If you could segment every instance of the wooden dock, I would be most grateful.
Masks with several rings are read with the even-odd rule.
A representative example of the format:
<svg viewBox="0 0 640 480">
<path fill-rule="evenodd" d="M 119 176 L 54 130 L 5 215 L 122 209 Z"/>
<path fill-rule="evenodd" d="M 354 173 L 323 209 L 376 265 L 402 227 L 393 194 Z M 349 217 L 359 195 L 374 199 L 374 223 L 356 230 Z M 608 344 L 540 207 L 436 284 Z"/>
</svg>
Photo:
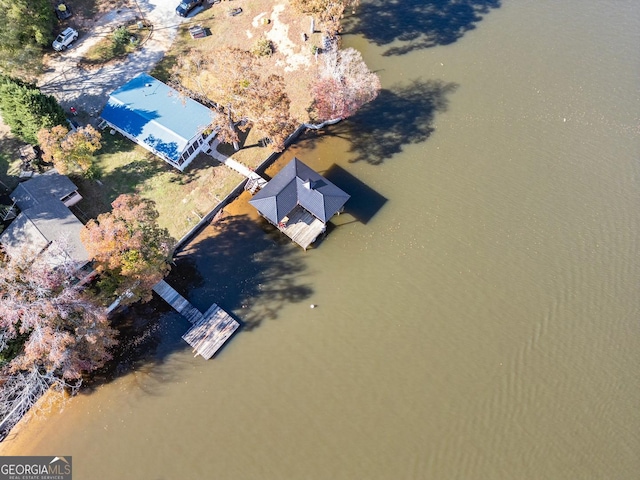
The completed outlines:
<svg viewBox="0 0 640 480">
<path fill-rule="evenodd" d="M 201 320 L 203 316 L 201 312 L 192 305 L 165 281 L 162 280 L 152 288 L 153 290 L 179 313 L 191 323 L 195 323 Z"/>
<path fill-rule="evenodd" d="M 194 325 L 181 337 L 195 350 L 196 354 L 208 360 L 217 352 L 239 327 L 239 323 L 215 303 L 203 314 L 192 305 L 165 281 L 163 279 L 157 284 L 152 289 L 179 313 Z"/>
<path fill-rule="evenodd" d="M 326 224 L 315 217 L 305 209 L 298 205 L 292 211 L 288 216 L 285 223 L 278 225 L 278 229 L 286 235 L 293 241 L 306 250 L 326 229 Z"/>
<path fill-rule="evenodd" d="M 181 337 L 199 354 L 204 358 L 208 360 L 214 355 L 238 328 L 239 324 L 217 305 L 213 304 L 201 320 L 195 323 L 191 329 Z"/>
<path fill-rule="evenodd" d="M 232 158 L 226 156 L 217 151 L 217 147 L 220 143 L 217 137 L 210 143 L 207 154 L 226 166 L 248 179 L 247 186 L 244 188 L 254 194 L 259 189 L 263 187 L 268 183 L 267 180 L 251 169 Z"/>
</svg>

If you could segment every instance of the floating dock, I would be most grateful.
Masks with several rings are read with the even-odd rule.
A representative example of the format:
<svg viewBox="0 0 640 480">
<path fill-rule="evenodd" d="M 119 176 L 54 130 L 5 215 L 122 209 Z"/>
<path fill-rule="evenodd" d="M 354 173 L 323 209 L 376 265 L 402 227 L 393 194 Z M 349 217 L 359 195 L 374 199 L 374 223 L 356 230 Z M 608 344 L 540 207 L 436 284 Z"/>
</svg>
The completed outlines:
<svg viewBox="0 0 640 480">
<path fill-rule="evenodd" d="M 179 313 L 194 325 L 181 337 L 194 349 L 195 354 L 208 360 L 217 352 L 239 327 L 239 323 L 215 303 L 203 314 L 192 305 L 165 281 L 163 279 L 157 284 L 152 289 Z"/>
<path fill-rule="evenodd" d="M 239 324 L 217 305 L 213 304 L 201 320 L 197 321 L 190 330 L 181 337 L 200 355 L 207 360 L 214 355 L 238 328 Z"/>
</svg>

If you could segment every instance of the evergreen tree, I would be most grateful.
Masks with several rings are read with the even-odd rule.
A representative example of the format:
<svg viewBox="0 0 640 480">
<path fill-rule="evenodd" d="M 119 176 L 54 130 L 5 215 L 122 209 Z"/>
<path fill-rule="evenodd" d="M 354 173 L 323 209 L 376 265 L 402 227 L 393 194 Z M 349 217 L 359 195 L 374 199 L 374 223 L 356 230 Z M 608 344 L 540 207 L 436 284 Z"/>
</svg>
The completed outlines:
<svg viewBox="0 0 640 480">
<path fill-rule="evenodd" d="M 0 46 L 0 71 L 6 73 L 19 72 L 32 72 L 38 69 L 41 63 L 42 55 L 42 48 L 48 46 L 52 40 L 52 34 L 56 20 L 53 8 L 49 0 L 0 0 Z"/>
<path fill-rule="evenodd" d="M 42 93 L 36 86 L 8 76 L 0 76 L 0 113 L 5 123 L 10 127 L 13 134 L 28 143 L 37 143 L 37 132 L 44 128 L 48 129 L 58 125 L 64 125 L 66 121 L 65 113 L 54 97 Z"/>
</svg>

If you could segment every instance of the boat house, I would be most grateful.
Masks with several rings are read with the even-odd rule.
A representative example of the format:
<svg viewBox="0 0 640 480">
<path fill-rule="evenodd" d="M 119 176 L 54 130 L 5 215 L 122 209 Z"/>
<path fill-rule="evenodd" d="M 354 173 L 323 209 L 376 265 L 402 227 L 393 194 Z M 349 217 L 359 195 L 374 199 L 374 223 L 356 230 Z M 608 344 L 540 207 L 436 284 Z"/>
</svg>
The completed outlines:
<svg viewBox="0 0 640 480">
<path fill-rule="evenodd" d="M 171 165 L 183 171 L 200 151 L 209 151 L 209 144 L 216 135 L 216 131 L 210 128 L 215 113 L 198 102 L 186 97 L 167 85 L 145 73 L 141 73 L 130 81 L 111 93 L 108 101 L 101 114 L 101 118 L 113 129 L 161 158 Z"/>
<path fill-rule="evenodd" d="M 328 180 L 317 173 L 298 159 L 294 158 L 249 201 L 259 212 L 268 221 L 306 250 L 326 229 L 326 224 L 335 214 L 340 212 L 350 196 Z"/>
</svg>

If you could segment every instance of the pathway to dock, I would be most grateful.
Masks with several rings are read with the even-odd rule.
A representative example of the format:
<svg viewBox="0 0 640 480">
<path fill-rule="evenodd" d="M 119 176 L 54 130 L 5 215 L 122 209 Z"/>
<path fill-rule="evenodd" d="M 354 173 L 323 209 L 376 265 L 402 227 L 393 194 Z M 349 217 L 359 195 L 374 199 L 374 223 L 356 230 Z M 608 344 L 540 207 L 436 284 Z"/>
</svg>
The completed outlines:
<svg viewBox="0 0 640 480">
<path fill-rule="evenodd" d="M 197 354 L 208 360 L 217 352 L 239 327 L 239 323 L 215 303 L 203 314 L 192 305 L 165 281 L 163 279 L 157 284 L 152 289 L 179 313 L 194 325 L 182 337 L 194 350 Z"/>
<path fill-rule="evenodd" d="M 267 180 L 262 177 L 257 173 L 239 162 L 218 152 L 217 147 L 220 141 L 216 138 L 210 143 L 211 151 L 207 154 L 248 179 L 252 189 L 252 193 L 267 184 Z"/>
</svg>

